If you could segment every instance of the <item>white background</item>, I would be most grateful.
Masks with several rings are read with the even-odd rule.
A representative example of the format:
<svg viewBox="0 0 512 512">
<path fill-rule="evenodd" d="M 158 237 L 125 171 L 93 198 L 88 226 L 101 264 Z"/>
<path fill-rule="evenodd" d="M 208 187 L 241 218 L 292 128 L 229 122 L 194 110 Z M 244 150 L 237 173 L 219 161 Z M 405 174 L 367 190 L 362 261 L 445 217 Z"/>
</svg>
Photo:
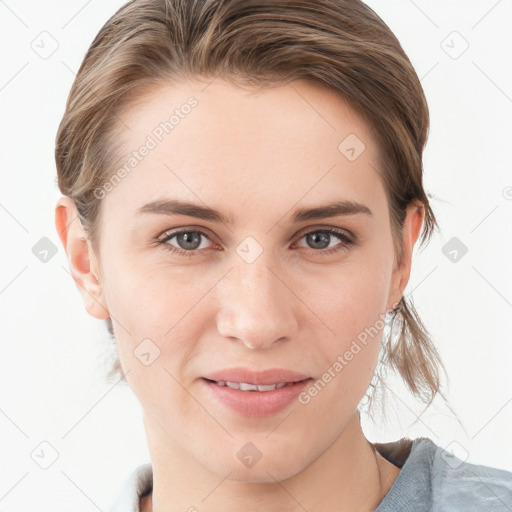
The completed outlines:
<svg viewBox="0 0 512 512">
<path fill-rule="evenodd" d="M 54 225 L 54 206 L 60 194 L 55 184 L 54 144 L 56 132 L 74 76 L 90 43 L 103 24 L 125 2 L 112 0 L 34 2 L 9 0 L 0 1 L 0 34 L 3 53 L 0 73 L 1 147 L 0 223 L 2 239 L 0 286 L 1 345 L 0 372 L 0 511 L 105 511 L 129 472 L 149 459 L 138 403 L 127 386 L 106 383 L 108 338 L 103 322 L 88 316 L 68 270 L 66 258 Z M 413 291 L 414 303 L 432 335 L 446 365 L 450 381 L 448 398 L 461 422 L 438 400 L 427 412 L 408 395 L 398 381 L 389 382 L 395 404 L 385 426 L 364 420 L 364 431 L 373 442 L 425 436 L 470 462 L 512 470 L 512 444 L 509 437 L 512 423 L 512 276 L 509 268 L 512 260 L 512 2 L 508 0 L 453 1 L 401 0 L 381 2 L 374 0 L 367 2 L 395 32 L 421 79 L 430 106 L 431 128 L 425 156 L 425 185 L 442 230 L 424 250 L 416 252 L 408 293 Z M 45 30 L 59 43 L 56 52 L 43 60 L 30 45 Z M 31 251 L 40 238 L 47 237 L 59 248 L 55 256 L 43 264 Z M 466 245 L 469 251 L 454 264 L 440 250 L 454 236 Z M 59 453 L 56 462 L 45 471 L 30 457 L 34 450 L 51 454 L 45 440 Z M 457 58 L 452 58 L 463 46 L 463 37 L 470 47 Z"/>
</svg>

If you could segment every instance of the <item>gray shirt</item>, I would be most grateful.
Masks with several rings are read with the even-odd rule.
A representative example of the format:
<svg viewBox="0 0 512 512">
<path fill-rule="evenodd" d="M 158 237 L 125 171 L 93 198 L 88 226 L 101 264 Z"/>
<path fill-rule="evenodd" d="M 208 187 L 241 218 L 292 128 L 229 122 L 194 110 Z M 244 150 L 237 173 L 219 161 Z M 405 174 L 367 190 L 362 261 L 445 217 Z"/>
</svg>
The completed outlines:
<svg viewBox="0 0 512 512">
<path fill-rule="evenodd" d="M 393 484 L 375 511 L 377 512 L 512 512 L 512 472 L 486 466 L 467 463 L 435 444 L 429 438 L 421 437 L 412 440 L 406 437 L 390 443 L 372 443 L 382 456 L 402 469 Z M 152 465 L 148 463 L 136 468 L 128 477 L 108 512 L 140 512 L 140 498 L 152 491 Z"/>
</svg>

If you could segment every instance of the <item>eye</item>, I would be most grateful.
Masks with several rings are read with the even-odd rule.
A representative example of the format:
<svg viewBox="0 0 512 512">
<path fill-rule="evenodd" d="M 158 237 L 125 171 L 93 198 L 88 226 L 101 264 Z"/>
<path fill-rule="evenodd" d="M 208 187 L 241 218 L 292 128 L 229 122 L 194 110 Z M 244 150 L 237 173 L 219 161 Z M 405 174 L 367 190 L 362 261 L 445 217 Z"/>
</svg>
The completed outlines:
<svg viewBox="0 0 512 512">
<path fill-rule="evenodd" d="M 179 230 L 171 233 L 167 232 L 157 238 L 157 242 L 163 246 L 167 250 L 171 251 L 171 252 L 180 256 L 193 256 L 206 247 L 201 247 L 201 238 L 209 239 L 207 235 L 203 232 L 198 230 Z M 176 243 L 179 244 L 179 248 L 170 244 L 170 241 L 176 237 Z"/>
<path fill-rule="evenodd" d="M 312 251 L 321 255 L 327 255 L 348 249 L 351 245 L 355 245 L 356 243 L 355 239 L 343 230 L 332 228 L 318 229 L 304 233 L 300 239 L 305 238 L 308 244 L 313 247 Z M 342 242 L 330 247 L 329 246 L 333 236 Z"/>
<path fill-rule="evenodd" d="M 328 255 L 339 251 L 346 250 L 352 245 L 357 243 L 355 239 L 344 230 L 333 228 L 328 228 L 324 229 L 316 229 L 302 234 L 301 239 L 306 238 L 307 242 L 313 246 L 310 250 L 315 253 L 322 255 Z M 166 249 L 179 256 L 194 256 L 199 252 L 208 248 L 201 243 L 203 238 L 210 241 L 208 235 L 199 230 L 194 230 L 190 229 L 186 230 L 173 231 L 175 232 L 166 232 L 159 236 L 156 241 Z M 331 241 L 333 236 L 342 241 L 333 247 L 329 247 Z M 178 247 L 170 243 L 175 237 Z"/>
</svg>

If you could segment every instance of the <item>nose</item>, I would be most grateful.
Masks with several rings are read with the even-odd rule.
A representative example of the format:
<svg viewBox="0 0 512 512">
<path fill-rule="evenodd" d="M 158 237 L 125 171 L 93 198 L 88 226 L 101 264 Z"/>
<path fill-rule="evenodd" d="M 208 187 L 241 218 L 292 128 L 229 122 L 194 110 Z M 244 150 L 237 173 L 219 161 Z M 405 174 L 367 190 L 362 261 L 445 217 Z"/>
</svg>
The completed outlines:
<svg viewBox="0 0 512 512">
<path fill-rule="evenodd" d="M 220 334 L 225 337 L 238 340 L 250 349 L 264 349 L 294 338 L 298 329 L 298 312 L 299 300 L 294 293 L 294 287 L 292 282 L 286 282 L 286 278 L 268 265 L 266 260 L 261 257 L 254 262 L 237 264 L 217 286 L 217 292 L 220 306 L 217 318 L 217 327 Z"/>
</svg>

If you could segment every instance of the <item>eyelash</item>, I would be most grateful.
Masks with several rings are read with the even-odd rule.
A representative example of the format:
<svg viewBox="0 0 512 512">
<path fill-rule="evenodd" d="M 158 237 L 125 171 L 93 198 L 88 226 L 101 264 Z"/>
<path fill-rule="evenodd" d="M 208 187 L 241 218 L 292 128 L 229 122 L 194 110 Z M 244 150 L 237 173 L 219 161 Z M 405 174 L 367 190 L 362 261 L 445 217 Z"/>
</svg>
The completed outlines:
<svg viewBox="0 0 512 512">
<path fill-rule="evenodd" d="M 343 244 L 329 249 L 320 249 L 322 250 L 309 249 L 311 252 L 326 256 L 340 251 L 347 250 L 352 245 L 356 245 L 356 240 L 350 237 L 344 230 L 340 230 L 333 228 L 323 229 L 319 228 L 303 233 L 299 238 L 299 240 L 303 238 L 309 234 L 322 232 L 340 238 Z M 185 233 L 197 233 L 209 240 L 211 239 L 202 231 L 195 229 L 189 229 L 185 230 L 181 230 L 172 232 L 167 232 L 159 236 L 156 240 L 158 244 L 163 246 L 164 249 L 169 251 L 173 254 L 180 256 L 190 257 L 195 255 L 203 250 L 196 249 L 188 251 L 174 247 L 168 243 L 171 239 L 180 234 Z"/>
</svg>

